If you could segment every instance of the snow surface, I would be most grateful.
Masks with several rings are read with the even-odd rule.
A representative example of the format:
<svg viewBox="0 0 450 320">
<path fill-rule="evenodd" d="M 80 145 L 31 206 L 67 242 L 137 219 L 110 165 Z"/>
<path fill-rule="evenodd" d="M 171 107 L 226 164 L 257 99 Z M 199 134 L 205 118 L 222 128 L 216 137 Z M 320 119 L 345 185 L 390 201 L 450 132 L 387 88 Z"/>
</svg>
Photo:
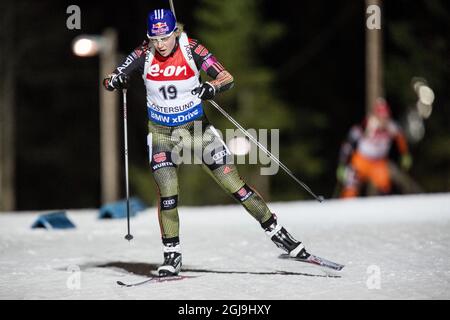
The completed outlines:
<svg viewBox="0 0 450 320">
<path fill-rule="evenodd" d="M 98 210 L 67 210 L 68 218 L 77 225 L 77 229 L 52 231 L 29 228 L 41 212 L 14 214 L 0 214 L 0 299 L 226 299 L 450 299 L 450 194 L 425 195 L 381 197 L 350 200 L 330 200 L 321 204 L 310 201 L 304 202 L 270 203 L 270 208 L 278 215 L 278 221 L 313 253 L 346 265 L 341 273 L 326 273 L 319 268 L 292 261 L 277 258 L 281 252 L 265 235 L 257 222 L 239 206 L 183 207 L 179 208 L 183 257 L 183 274 L 194 278 L 170 282 L 151 284 L 130 288 L 119 287 L 115 281 L 131 282 L 140 281 L 163 260 L 156 209 L 152 207 L 131 219 L 131 231 L 135 238 L 130 243 L 123 239 L 126 232 L 126 220 L 97 220 Z"/>
</svg>

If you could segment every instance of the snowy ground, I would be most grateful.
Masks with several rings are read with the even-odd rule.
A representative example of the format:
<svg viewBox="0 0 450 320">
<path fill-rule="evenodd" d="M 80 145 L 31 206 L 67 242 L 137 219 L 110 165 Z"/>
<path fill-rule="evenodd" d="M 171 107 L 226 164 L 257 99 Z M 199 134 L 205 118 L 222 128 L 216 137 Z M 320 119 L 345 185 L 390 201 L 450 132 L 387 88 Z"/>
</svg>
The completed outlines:
<svg viewBox="0 0 450 320">
<path fill-rule="evenodd" d="M 155 208 L 151 208 L 131 220 L 131 228 L 135 239 L 129 243 L 123 239 L 126 229 L 126 220 L 98 220 L 96 210 L 67 210 L 68 216 L 78 227 L 69 231 L 32 230 L 30 226 L 37 219 L 38 213 L 0 214 L 0 299 L 287 299 L 450 299 L 450 194 L 427 195 L 362 199 L 345 201 L 273 203 L 269 205 L 286 229 L 305 244 L 312 253 L 347 265 L 338 277 L 326 277 L 322 270 L 296 262 L 278 259 L 279 250 L 266 237 L 256 222 L 240 206 L 192 207 L 180 207 L 180 214 L 184 275 L 195 276 L 189 279 L 127 288 L 118 287 L 116 281 L 139 281 L 162 261 L 159 231 Z M 295 274 L 279 274 L 287 271 Z"/>
</svg>

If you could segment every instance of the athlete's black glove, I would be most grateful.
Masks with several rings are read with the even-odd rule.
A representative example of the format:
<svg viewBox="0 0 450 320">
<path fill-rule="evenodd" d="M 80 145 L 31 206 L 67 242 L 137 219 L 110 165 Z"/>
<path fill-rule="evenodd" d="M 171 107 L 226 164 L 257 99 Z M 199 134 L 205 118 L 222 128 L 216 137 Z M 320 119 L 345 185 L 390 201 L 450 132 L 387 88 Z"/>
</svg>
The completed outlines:
<svg viewBox="0 0 450 320">
<path fill-rule="evenodd" d="M 112 91 L 115 89 L 119 90 L 123 89 L 128 88 L 128 80 L 129 80 L 127 75 L 123 73 L 119 73 L 121 74 L 111 74 L 106 77 L 103 81 L 104 86 L 107 90 Z"/>
<path fill-rule="evenodd" d="M 200 99 L 205 100 L 209 100 L 213 99 L 216 93 L 216 91 L 213 85 L 212 86 L 209 82 L 205 82 L 200 86 L 192 90 L 192 94 L 197 95 L 198 95 Z"/>
</svg>

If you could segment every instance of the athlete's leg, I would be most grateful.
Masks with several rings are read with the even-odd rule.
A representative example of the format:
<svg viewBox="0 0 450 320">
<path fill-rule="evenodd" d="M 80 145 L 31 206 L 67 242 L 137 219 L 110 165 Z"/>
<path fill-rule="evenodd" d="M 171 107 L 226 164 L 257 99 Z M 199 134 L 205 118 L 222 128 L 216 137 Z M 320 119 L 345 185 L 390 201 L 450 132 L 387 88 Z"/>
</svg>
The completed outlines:
<svg viewBox="0 0 450 320">
<path fill-rule="evenodd" d="M 356 171 L 352 166 L 348 166 L 346 169 L 343 183 L 344 185 L 343 189 L 341 193 L 341 198 L 353 198 L 358 196 L 359 194 L 360 182 L 357 175 Z"/>
<path fill-rule="evenodd" d="M 389 194 L 391 190 L 391 182 L 388 165 L 387 160 L 379 160 L 374 163 L 374 164 L 370 173 L 370 180 L 377 189 L 379 191 L 383 194 Z"/>
<path fill-rule="evenodd" d="M 344 188 L 341 194 L 341 198 L 350 198 L 358 196 L 361 185 L 366 181 L 368 176 L 370 172 L 370 164 L 363 156 L 356 152 L 352 157 L 348 169 L 345 174 L 344 183 Z"/>
<path fill-rule="evenodd" d="M 232 196 L 260 223 L 266 222 L 272 215 L 268 207 L 260 195 L 253 188 L 246 184 L 239 174 L 237 167 L 230 162 L 231 158 L 231 154 L 224 141 L 222 140 L 213 126 L 209 125 L 205 131 L 203 136 L 202 147 L 204 168 L 225 191 Z"/>
<path fill-rule="evenodd" d="M 158 216 L 163 240 L 180 236 L 179 235 L 179 222 L 177 206 L 178 202 L 178 182 L 177 169 L 171 158 L 171 152 L 167 151 L 158 151 L 152 155 L 151 165 L 154 179 L 157 185 L 159 201 L 159 209 Z"/>
<path fill-rule="evenodd" d="M 149 123 L 149 154 L 152 173 L 158 189 L 159 206 L 158 207 L 158 215 L 164 252 L 164 263 L 158 269 L 159 275 L 164 276 L 178 274 L 181 268 L 181 251 L 179 241 L 179 220 L 177 207 L 178 203 L 178 182 L 177 167 L 172 160 L 172 150 L 174 147 L 174 143 L 171 139 L 170 133 L 170 129 L 157 126 Z"/>
<path fill-rule="evenodd" d="M 233 196 L 261 225 L 271 240 L 279 247 L 287 252 L 292 256 L 304 256 L 306 252 L 302 243 L 294 239 L 281 225 L 277 224 L 276 217 L 270 210 L 262 197 L 241 178 L 235 165 L 230 163 L 231 158 L 231 154 L 226 145 L 212 126 L 208 126 L 204 134 L 203 141 L 203 154 L 204 168 L 226 192 Z"/>
</svg>

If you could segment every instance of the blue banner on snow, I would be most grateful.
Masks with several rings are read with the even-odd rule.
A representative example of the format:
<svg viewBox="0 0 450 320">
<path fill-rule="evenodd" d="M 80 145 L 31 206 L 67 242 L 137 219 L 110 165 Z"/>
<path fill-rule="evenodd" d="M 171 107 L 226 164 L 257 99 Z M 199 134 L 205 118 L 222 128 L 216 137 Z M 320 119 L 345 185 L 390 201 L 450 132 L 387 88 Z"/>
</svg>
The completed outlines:
<svg viewBox="0 0 450 320">
<path fill-rule="evenodd" d="M 41 214 L 38 218 L 33 224 L 30 228 L 44 228 L 49 230 L 54 229 L 66 229 L 75 228 L 75 225 L 69 220 L 64 211 L 56 212 L 42 215 Z"/>
</svg>

